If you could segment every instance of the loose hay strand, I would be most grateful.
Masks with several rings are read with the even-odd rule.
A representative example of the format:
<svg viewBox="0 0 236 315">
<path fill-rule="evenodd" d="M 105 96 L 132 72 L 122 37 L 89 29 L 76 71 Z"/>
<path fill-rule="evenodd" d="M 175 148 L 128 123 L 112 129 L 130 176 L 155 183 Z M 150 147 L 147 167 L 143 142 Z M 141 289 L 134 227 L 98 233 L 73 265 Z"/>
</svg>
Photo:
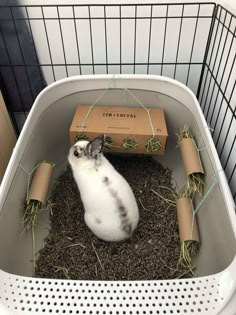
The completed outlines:
<svg viewBox="0 0 236 315">
<path fill-rule="evenodd" d="M 92 241 L 91 245 L 92 243 L 92 247 L 94 251 L 98 261 L 102 269 L 104 269 L 103 265 L 102 264 L 98 254 L 94 245 Z"/>
<path fill-rule="evenodd" d="M 187 271 L 193 276 L 194 276 L 194 270 L 197 268 L 193 266 L 192 260 L 192 256 L 195 256 L 198 252 L 199 248 L 199 244 L 197 241 L 191 240 L 187 240 L 189 241 L 182 241 L 181 244 L 180 256 L 178 262 L 177 267 Z"/>
<path fill-rule="evenodd" d="M 175 191 L 174 190 L 170 188 L 165 186 L 159 185 L 159 188 L 164 189 L 170 192 L 174 198 L 175 201 L 177 196 L 177 195 Z"/>
<path fill-rule="evenodd" d="M 37 218 L 39 213 L 43 206 L 42 202 L 35 200 L 26 200 L 22 207 L 23 213 L 23 217 L 22 221 L 23 231 L 24 232 L 27 230 L 31 230 L 32 240 L 32 256 L 33 268 L 33 272 L 35 271 L 36 265 L 36 259 L 35 254 L 36 256 L 35 236 L 35 226 L 37 222 Z"/>
<path fill-rule="evenodd" d="M 69 270 L 65 267 L 56 266 L 54 267 L 58 269 L 55 270 L 55 274 L 56 273 L 60 271 L 62 271 L 67 279 L 70 280 L 69 274 Z"/>
<path fill-rule="evenodd" d="M 172 206 L 176 206 L 176 202 L 172 200 L 165 198 L 159 194 L 159 193 L 152 189 L 149 190 L 151 191 L 155 194 L 160 198 L 169 204 L 174 205 Z"/>
<path fill-rule="evenodd" d="M 141 205 L 144 210 L 154 214 L 156 213 L 146 208 L 143 204 L 141 198 L 140 198 L 138 199 Z"/>
<path fill-rule="evenodd" d="M 36 256 L 35 258 L 36 253 L 35 238 L 35 229 L 33 225 L 32 225 L 31 229 L 32 237 L 32 250 L 33 266 L 33 272 L 35 271 L 36 267 Z"/>
<path fill-rule="evenodd" d="M 37 218 L 40 211 L 43 207 L 43 203 L 37 200 L 26 200 L 22 207 L 23 215 L 22 224 L 24 231 L 28 230 L 35 226 L 36 222 L 37 222 Z"/>
</svg>

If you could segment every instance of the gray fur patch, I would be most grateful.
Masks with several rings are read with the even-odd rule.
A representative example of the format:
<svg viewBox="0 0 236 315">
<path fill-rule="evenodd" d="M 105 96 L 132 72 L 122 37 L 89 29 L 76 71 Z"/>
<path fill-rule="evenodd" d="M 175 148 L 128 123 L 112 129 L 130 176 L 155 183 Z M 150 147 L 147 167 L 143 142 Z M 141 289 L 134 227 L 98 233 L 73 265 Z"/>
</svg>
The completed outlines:
<svg viewBox="0 0 236 315">
<path fill-rule="evenodd" d="M 95 218 L 95 222 L 98 224 L 101 224 L 101 220 L 99 218 Z"/>
<path fill-rule="evenodd" d="M 132 228 L 131 223 L 127 223 L 129 224 L 122 225 L 122 229 L 126 234 L 131 235 L 132 231 Z"/>
<path fill-rule="evenodd" d="M 103 155 L 99 154 L 97 155 L 96 155 L 95 159 L 95 163 L 96 167 L 98 167 L 102 164 L 102 160 L 101 156 Z"/>
<path fill-rule="evenodd" d="M 127 212 L 124 206 L 122 205 L 120 206 L 119 207 L 120 217 L 124 217 L 123 218 L 127 216 Z"/>
<path fill-rule="evenodd" d="M 110 183 L 109 179 L 106 175 L 103 179 L 103 183 L 105 183 L 107 185 L 111 184 Z"/>
<path fill-rule="evenodd" d="M 121 230 L 124 231 L 129 237 L 132 233 L 132 226 L 129 220 L 127 209 L 126 209 L 121 200 L 117 195 L 117 192 L 110 188 L 109 191 L 114 199 L 115 199 L 117 205 L 118 213 L 119 211 L 119 216 L 121 223 Z"/>
</svg>

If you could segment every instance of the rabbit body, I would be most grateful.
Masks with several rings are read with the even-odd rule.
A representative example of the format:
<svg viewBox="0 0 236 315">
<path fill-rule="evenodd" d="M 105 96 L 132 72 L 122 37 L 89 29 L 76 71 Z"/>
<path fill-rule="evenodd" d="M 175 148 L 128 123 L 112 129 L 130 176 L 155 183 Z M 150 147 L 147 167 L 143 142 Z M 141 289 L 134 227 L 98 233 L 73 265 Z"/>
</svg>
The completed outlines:
<svg viewBox="0 0 236 315">
<path fill-rule="evenodd" d="M 92 232 L 99 238 L 106 241 L 121 241 L 130 237 L 138 224 L 139 218 L 139 214 L 138 207 L 132 189 L 122 175 L 120 175 L 106 158 L 99 152 L 92 156 L 88 149 L 89 141 L 78 141 L 71 149 L 69 155 L 69 161 L 72 168 L 74 178 L 78 186 L 85 211 L 84 218 L 87 225 Z M 78 158 L 73 155 L 75 147 L 80 156 Z"/>
</svg>

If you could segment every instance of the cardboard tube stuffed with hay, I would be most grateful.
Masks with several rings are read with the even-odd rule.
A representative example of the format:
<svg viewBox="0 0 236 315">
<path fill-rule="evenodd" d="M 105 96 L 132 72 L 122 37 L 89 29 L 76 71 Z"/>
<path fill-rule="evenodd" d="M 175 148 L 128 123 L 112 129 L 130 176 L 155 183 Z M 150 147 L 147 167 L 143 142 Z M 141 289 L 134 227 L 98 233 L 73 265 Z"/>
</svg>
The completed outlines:
<svg viewBox="0 0 236 315">
<path fill-rule="evenodd" d="M 177 207 L 177 213 L 178 223 L 179 229 L 180 241 L 187 241 L 191 240 L 195 241 L 200 242 L 199 237 L 198 229 L 196 219 L 194 216 L 193 231 L 192 228 L 193 212 L 191 199 L 187 198 L 179 198 L 176 203 Z"/>
<path fill-rule="evenodd" d="M 180 149 L 184 166 L 185 171 L 187 176 L 188 176 L 194 173 L 199 173 L 204 174 L 202 166 L 198 152 L 195 144 L 193 139 L 191 138 L 186 138 L 188 139 L 183 139 L 180 143 Z"/>
<path fill-rule="evenodd" d="M 54 165 L 51 164 L 46 162 L 41 162 L 43 163 L 40 163 L 36 170 L 32 181 L 31 184 L 29 192 L 29 200 L 36 200 L 42 202 L 43 205 L 45 205 L 49 186 L 53 171 Z"/>
</svg>

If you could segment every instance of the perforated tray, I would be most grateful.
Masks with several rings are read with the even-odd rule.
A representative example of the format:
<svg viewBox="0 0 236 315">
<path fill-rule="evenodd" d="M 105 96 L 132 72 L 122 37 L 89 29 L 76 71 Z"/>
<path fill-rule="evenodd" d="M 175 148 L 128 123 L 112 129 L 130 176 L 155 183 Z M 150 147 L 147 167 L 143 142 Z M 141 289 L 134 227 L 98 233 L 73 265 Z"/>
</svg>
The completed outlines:
<svg viewBox="0 0 236 315">
<path fill-rule="evenodd" d="M 106 281 L 82 281 L 60 280 L 48 280 L 14 276 L 4 272 L 1 272 L 0 300 L 10 311 L 15 311 L 19 314 L 111 314 L 111 315 L 132 314 L 218 314 L 227 301 L 227 296 L 230 291 L 230 278 L 227 279 L 227 275 L 223 273 L 214 276 L 183 280 L 157 281 L 120 281 L 116 282 Z"/>
</svg>

